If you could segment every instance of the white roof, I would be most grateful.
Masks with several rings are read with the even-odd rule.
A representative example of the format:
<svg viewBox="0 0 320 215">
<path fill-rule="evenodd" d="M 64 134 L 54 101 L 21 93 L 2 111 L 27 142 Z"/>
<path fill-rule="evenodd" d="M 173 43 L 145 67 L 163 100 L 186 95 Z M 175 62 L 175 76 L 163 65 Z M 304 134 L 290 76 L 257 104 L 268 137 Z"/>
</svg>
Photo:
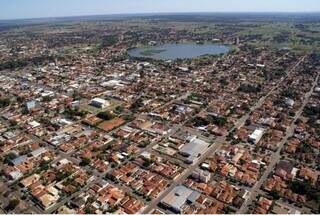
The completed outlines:
<svg viewBox="0 0 320 215">
<path fill-rule="evenodd" d="M 106 100 L 99 98 L 95 98 L 90 101 L 94 102 L 101 103 L 103 104 L 106 103 Z"/>
<path fill-rule="evenodd" d="M 35 121 L 32 121 L 28 123 L 31 127 L 32 125 L 32 128 L 35 128 L 41 125 L 41 124 Z"/>
<path fill-rule="evenodd" d="M 258 129 L 256 129 L 249 137 L 252 139 L 256 139 L 262 136 L 264 131 L 264 129 L 260 128 Z"/>
<path fill-rule="evenodd" d="M 209 143 L 206 142 L 197 138 L 195 138 L 190 141 L 190 142 L 186 144 L 182 147 L 181 152 L 185 153 L 186 154 L 190 155 L 190 157 L 197 157 L 199 153 L 200 154 L 201 154 L 208 148 L 209 144 Z"/>
</svg>

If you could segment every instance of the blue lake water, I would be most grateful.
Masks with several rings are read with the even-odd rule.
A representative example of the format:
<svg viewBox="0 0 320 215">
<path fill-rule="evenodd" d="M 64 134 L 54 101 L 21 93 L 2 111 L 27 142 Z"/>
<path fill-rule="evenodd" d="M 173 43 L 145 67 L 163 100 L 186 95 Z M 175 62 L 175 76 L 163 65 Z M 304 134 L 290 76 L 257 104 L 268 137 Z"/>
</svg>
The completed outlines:
<svg viewBox="0 0 320 215">
<path fill-rule="evenodd" d="M 227 53 L 230 49 L 228 46 L 215 44 L 203 44 L 185 43 L 179 44 L 173 43 L 170 43 L 157 46 L 145 48 L 135 48 L 128 51 L 128 54 L 133 57 L 139 57 L 150 58 L 160 60 L 167 60 L 184 59 L 188 59 L 197 57 L 205 55 L 216 55 L 223 54 Z"/>
</svg>

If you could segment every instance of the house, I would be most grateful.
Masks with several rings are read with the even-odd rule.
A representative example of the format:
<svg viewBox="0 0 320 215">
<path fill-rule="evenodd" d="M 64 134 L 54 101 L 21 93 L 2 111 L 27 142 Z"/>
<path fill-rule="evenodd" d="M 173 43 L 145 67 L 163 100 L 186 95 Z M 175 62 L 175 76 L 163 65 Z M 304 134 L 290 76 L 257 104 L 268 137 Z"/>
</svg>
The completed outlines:
<svg viewBox="0 0 320 215">
<path fill-rule="evenodd" d="M 275 203 L 272 209 L 271 213 L 276 214 L 300 214 L 302 213 L 298 210 L 296 210 L 296 209 L 284 204 L 278 203 L 280 202 L 275 202 Z"/>
<path fill-rule="evenodd" d="M 10 180 L 14 180 L 13 181 L 20 179 L 23 175 L 23 174 L 18 168 L 10 166 L 5 166 L 3 170 L 4 175 Z"/>
<path fill-rule="evenodd" d="M 318 179 L 318 178 L 320 174 L 314 170 L 307 167 L 302 167 L 299 172 L 298 177 L 298 178 L 303 180 L 308 181 L 312 184 L 315 185 L 317 183 Z"/>
<path fill-rule="evenodd" d="M 21 155 L 23 156 L 20 156 L 16 158 L 15 159 L 10 161 L 11 164 L 15 166 L 17 166 L 21 164 L 22 164 L 28 160 L 28 157 L 25 155 Z"/>
<path fill-rule="evenodd" d="M 38 196 L 38 198 L 37 199 L 43 208 L 43 209 L 47 210 L 53 206 L 54 205 L 55 205 L 59 198 L 59 192 L 56 188 L 52 187 L 48 187 L 50 188 L 47 188 L 45 193 L 42 195 Z"/>
<path fill-rule="evenodd" d="M 41 96 L 42 98 L 47 97 L 52 97 L 56 94 L 54 92 L 50 91 L 45 91 L 41 93 Z"/>
<path fill-rule="evenodd" d="M 206 183 L 209 182 L 210 178 L 210 176 L 211 176 L 209 172 L 199 169 L 197 169 L 193 171 L 191 175 L 192 177 L 200 182 Z"/>
<path fill-rule="evenodd" d="M 72 209 L 71 209 L 68 207 L 64 205 L 58 209 L 57 213 L 60 214 L 76 214 L 77 213 L 76 210 Z"/>
<path fill-rule="evenodd" d="M 294 167 L 294 165 L 289 161 L 282 160 L 276 165 L 275 172 L 276 175 L 284 179 L 291 179 L 295 178 L 296 175 L 298 171 L 298 169 Z"/>
<path fill-rule="evenodd" d="M 37 157 L 41 155 L 46 152 L 47 152 L 47 149 L 43 147 L 41 147 L 31 152 L 31 154 L 33 157 Z"/>
<path fill-rule="evenodd" d="M 36 174 L 34 174 L 30 176 L 22 180 L 21 180 L 20 184 L 24 187 L 28 187 L 33 184 L 40 180 L 40 175 Z"/>
</svg>

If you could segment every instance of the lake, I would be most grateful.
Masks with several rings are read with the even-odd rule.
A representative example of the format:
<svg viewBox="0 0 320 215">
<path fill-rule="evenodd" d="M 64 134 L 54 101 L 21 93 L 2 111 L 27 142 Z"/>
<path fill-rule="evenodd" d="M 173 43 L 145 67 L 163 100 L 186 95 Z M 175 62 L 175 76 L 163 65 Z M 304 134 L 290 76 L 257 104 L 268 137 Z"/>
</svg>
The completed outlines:
<svg viewBox="0 0 320 215">
<path fill-rule="evenodd" d="M 205 55 L 216 55 L 223 54 L 227 53 L 230 49 L 228 46 L 216 44 L 211 44 L 207 43 L 203 44 L 187 43 L 176 44 L 175 42 L 166 44 L 144 48 L 135 48 L 128 51 L 129 56 L 133 57 L 146 58 L 150 58 L 158 60 L 167 60 L 184 59 L 188 59 L 197 57 Z"/>
</svg>

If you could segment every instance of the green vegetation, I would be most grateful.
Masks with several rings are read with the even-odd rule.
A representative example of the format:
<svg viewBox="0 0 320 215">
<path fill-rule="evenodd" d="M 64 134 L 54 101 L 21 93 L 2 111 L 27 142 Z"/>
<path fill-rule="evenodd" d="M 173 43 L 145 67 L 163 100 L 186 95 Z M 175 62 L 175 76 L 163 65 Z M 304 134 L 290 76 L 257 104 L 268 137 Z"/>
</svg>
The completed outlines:
<svg viewBox="0 0 320 215">
<path fill-rule="evenodd" d="M 38 65 L 47 61 L 53 61 L 54 59 L 54 57 L 52 56 L 42 56 L 38 57 L 28 58 L 23 59 L 19 59 L 5 62 L 1 63 L 0 64 L 0 71 L 8 69 L 9 70 L 13 70 L 18 68 L 22 68 L 30 64 Z"/>
<path fill-rule="evenodd" d="M 87 157 L 83 158 L 82 159 L 79 165 L 82 166 L 86 166 L 90 164 L 91 163 L 91 159 L 89 158 L 85 158 Z"/>
<path fill-rule="evenodd" d="M 115 45 L 118 41 L 118 37 L 115 35 L 107 35 L 109 36 L 105 36 L 102 38 L 101 47 L 102 48 L 104 48 L 109 47 Z"/>
<path fill-rule="evenodd" d="M 150 144 L 151 143 L 147 141 L 143 141 L 139 143 L 138 146 L 139 147 L 144 148 Z"/>
<path fill-rule="evenodd" d="M 10 105 L 11 101 L 10 99 L 6 97 L 7 98 L 0 98 L 0 108 L 2 108 L 6 107 Z"/>
<path fill-rule="evenodd" d="M 143 158 L 144 161 L 143 166 L 147 168 L 153 163 L 152 160 L 145 158 Z"/>
<path fill-rule="evenodd" d="M 119 209 L 119 206 L 117 205 L 113 205 L 115 206 L 111 206 L 107 211 L 109 213 L 113 213 Z"/>
<path fill-rule="evenodd" d="M 20 201 L 19 199 L 11 199 L 8 204 L 6 208 L 4 208 L 8 211 L 12 211 L 13 210 L 19 205 Z"/>
<path fill-rule="evenodd" d="M 250 44 L 256 47 L 267 47 L 275 49 L 280 49 L 286 47 L 299 52 L 320 51 L 319 47 L 320 41 L 319 32 L 314 30 L 319 26 L 312 23 L 296 24 L 289 22 L 270 22 L 268 23 L 261 23 L 256 25 L 248 23 L 247 26 L 243 26 L 239 25 L 239 28 L 243 28 L 236 34 L 242 38 L 247 37 L 251 38 Z"/>
<path fill-rule="evenodd" d="M 226 86 L 230 83 L 224 78 L 223 78 L 219 80 L 219 81 L 222 86 Z"/>
<path fill-rule="evenodd" d="M 303 113 L 309 117 L 316 116 L 320 114 L 320 107 L 316 106 L 306 106 L 303 111 L 305 112 Z"/>
<path fill-rule="evenodd" d="M 49 96 L 46 96 L 42 98 L 42 101 L 45 102 L 49 102 L 53 100 L 53 98 Z"/>
<path fill-rule="evenodd" d="M 12 152 L 8 153 L 8 154 L 4 156 L 4 161 L 5 163 L 9 163 L 10 161 L 15 159 L 16 157 L 17 159 L 17 155 L 15 153 Z"/>
<path fill-rule="evenodd" d="M 130 111 L 131 109 L 134 113 L 135 112 L 140 108 L 143 107 L 143 102 L 142 98 L 137 99 L 135 102 L 134 101 L 130 107 Z"/>
<path fill-rule="evenodd" d="M 112 175 L 107 173 L 105 177 L 107 179 L 112 180 L 110 181 L 115 182 L 117 179 Z"/>
<path fill-rule="evenodd" d="M 196 117 L 193 119 L 193 123 L 195 127 L 206 126 L 212 123 L 218 126 L 224 126 L 227 122 L 227 118 L 223 116 L 218 116 L 208 115 L 208 117 L 206 119 L 201 117 Z"/>
<path fill-rule="evenodd" d="M 214 124 L 218 126 L 224 126 L 227 122 L 227 118 L 222 116 L 214 116 L 210 115 L 209 117 L 208 115 L 209 120 Z"/>
<path fill-rule="evenodd" d="M 88 113 L 84 110 L 80 110 L 79 108 L 65 108 L 64 112 L 62 113 L 65 115 L 69 118 L 71 119 L 75 119 L 76 117 L 80 117 L 82 118 L 86 116 L 87 114 Z"/>
<path fill-rule="evenodd" d="M 85 207 L 84 212 L 87 214 L 95 214 L 95 211 L 90 207 Z"/>
<path fill-rule="evenodd" d="M 114 112 L 117 114 L 121 114 L 124 110 L 123 106 L 117 106 L 116 108 L 115 106 Z"/>
<path fill-rule="evenodd" d="M 306 153 L 310 154 L 314 152 L 313 148 L 312 148 L 311 144 L 307 143 L 309 142 L 303 141 L 298 147 L 297 152 L 302 153 Z"/>
<path fill-rule="evenodd" d="M 289 188 L 295 193 L 302 195 L 306 195 L 309 200 L 313 200 L 317 202 L 318 203 L 320 203 L 320 191 L 315 188 L 308 182 L 295 181 L 291 181 L 290 183 L 289 181 Z"/>
<path fill-rule="evenodd" d="M 256 86 L 249 84 L 241 84 L 239 88 L 238 89 L 239 92 L 250 93 L 256 93 L 261 92 L 262 88 L 262 86 L 260 84 Z"/>
<path fill-rule="evenodd" d="M 162 52 L 164 52 L 167 50 L 163 49 L 146 49 L 141 52 L 140 53 L 141 55 L 146 56 L 152 56 L 156 54 L 158 54 Z"/>
<path fill-rule="evenodd" d="M 281 96 L 286 97 L 292 99 L 296 99 L 298 97 L 298 93 L 291 87 L 288 87 L 288 88 L 284 90 L 281 92 Z"/>
<path fill-rule="evenodd" d="M 66 172 L 63 172 L 59 171 L 56 175 L 56 180 L 59 181 L 60 181 L 70 176 L 70 173 Z"/>
<path fill-rule="evenodd" d="M 276 190 L 272 190 L 270 193 L 270 195 L 274 198 L 272 199 L 276 200 L 280 199 L 280 195 Z"/>
<path fill-rule="evenodd" d="M 113 119 L 115 117 L 111 112 L 107 111 L 102 111 L 104 112 L 99 112 L 97 115 L 97 117 L 103 120 L 107 120 L 106 121 Z"/>
<path fill-rule="evenodd" d="M 44 161 L 40 164 L 39 168 L 40 172 L 47 170 L 48 170 L 50 166 L 49 165 L 50 162 Z"/>
</svg>

